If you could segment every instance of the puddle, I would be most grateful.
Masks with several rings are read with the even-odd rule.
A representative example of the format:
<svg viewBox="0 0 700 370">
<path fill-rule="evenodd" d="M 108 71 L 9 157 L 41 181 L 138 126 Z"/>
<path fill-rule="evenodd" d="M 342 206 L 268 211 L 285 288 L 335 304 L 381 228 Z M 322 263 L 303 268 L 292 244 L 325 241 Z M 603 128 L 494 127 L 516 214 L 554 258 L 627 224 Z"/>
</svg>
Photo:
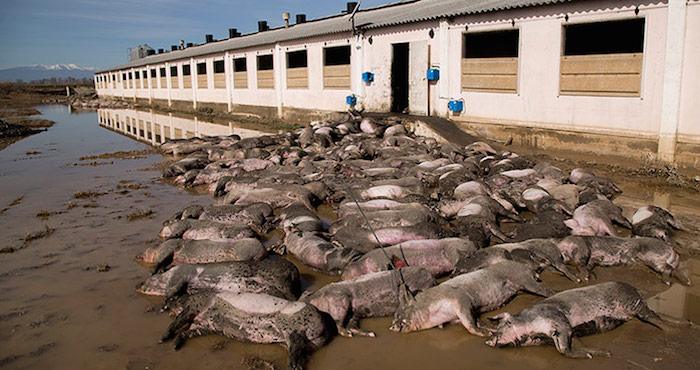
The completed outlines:
<svg viewBox="0 0 700 370">
<path fill-rule="evenodd" d="M 54 230 L 48 237 L 34 240 L 15 253 L 0 254 L 0 367 L 15 368 L 94 369 L 243 368 L 262 359 L 284 369 L 287 355 L 281 346 L 245 344 L 214 335 L 193 339 L 177 353 L 167 344 L 156 343 L 172 320 L 154 308 L 153 302 L 136 293 L 135 286 L 148 276 L 148 271 L 132 259 L 144 249 L 160 242 L 156 235 L 163 220 L 190 204 L 210 204 L 212 199 L 195 191 L 184 191 L 159 180 L 160 173 L 152 167 L 165 159 L 149 151 L 149 144 L 196 135 L 258 135 L 248 128 L 133 110 L 101 110 L 96 113 L 70 114 L 64 106 L 40 106 L 43 117 L 57 122 L 49 131 L 16 142 L 0 153 L 0 209 L 22 195 L 21 201 L 5 210 L 0 217 L 0 246 L 21 244 L 20 239 L 47 226 Z M 308 369 L 414 369 L 515 368 L 619 369 L 638 368 L 671 369 L 698 367 L 700 330 L 683 328 L 669 334 L 634 320 L 613 331 L 582 339 L 586 345 L 609 348 L 614 356 L 608 359 L 570 360 L 559 355 L 552 346 L 496 350 L 485 345 L 484 339 L 470 335 L 459 325 L 408 334 L 389 332 L 390 318 L 364 319 L 361 327 L 377 332 L 378 338 L 337 338 L 311 356 Z M 688 288 L 675 284 L 669 288 L 645 267 L 597 269 L 597 281 L 622 280 L 643 288 L 651 307 L 659 312 L 700 322 L 700 261 L 683 254 L 682 269 L 696 284 Z M 697 194 L 680 192 L 670 193 L 612 177 L 626 193 L 617 200 L 628 217 L 641 205 L 655 204 L 669 208 L 689 229 L 676 235 L 681 244 L 698 243 L 700 198 Z M 315 289 L 336 279 L 307 269 L 290 258 L 300 269 L 306 286 Z M 499 311 L 515 312 L 542 299 L 523 294 Z M 550 272 L 543 274 L 544 283 L 557 290 L 578 286 Z M 108 153 L 133 152 L 140 155 L 107 155 L 111 164 L 70 166 Z M 319 210 L 326 224 L 335 217 L 327 207 Z M 128 214 L 154 212 L 134 221 L 128 221 Z M 101 194 L 83 199 L 74 198 L 77 192 Z M 278 243 L 280 235 L 273 232 L 267 243 Z M 29 151 L 43 154 L 28 156 Z"/>
</svg>

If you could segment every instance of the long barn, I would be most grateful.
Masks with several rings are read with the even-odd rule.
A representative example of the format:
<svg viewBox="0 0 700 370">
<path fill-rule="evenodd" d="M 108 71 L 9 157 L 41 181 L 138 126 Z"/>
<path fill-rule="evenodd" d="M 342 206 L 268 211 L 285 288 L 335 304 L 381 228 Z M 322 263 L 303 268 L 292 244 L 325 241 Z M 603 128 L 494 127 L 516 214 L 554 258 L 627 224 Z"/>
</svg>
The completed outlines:
<svg viewBox="0 0 700 370">
<path fill-rule="evenodd" d="M 631 158 L 647 155 L 697 169 L 700 155 L 700 0 L 639 1 L 475 0 L 415 0 L 353 11 L 353 2 L 344 13 L 309 21 L 300 16 L 294 25 L 267 30 L 263 23 L 256 33 L 241 36 L 231 31 L 231 38 L 152 55 L 96 73 L 95 83 L 99 96 L 133 100 L 143 103 L 193 109 L 208 108 L 292 119 L 348 110 L 348 102 L 356 98 L 357 107 L 374 112 L 406 112 L 414 115 L 447 117 L 462 128 L 498 139 L 513 136 L 522 144 L 555 149 L 570 149 Z"/>
</svg>

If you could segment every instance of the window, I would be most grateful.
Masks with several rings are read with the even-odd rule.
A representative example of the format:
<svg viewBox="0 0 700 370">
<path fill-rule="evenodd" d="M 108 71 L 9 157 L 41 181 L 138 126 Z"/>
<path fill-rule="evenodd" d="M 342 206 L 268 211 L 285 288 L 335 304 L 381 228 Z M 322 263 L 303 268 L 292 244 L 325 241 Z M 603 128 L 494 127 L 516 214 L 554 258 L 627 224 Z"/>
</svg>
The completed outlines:
<svg viewBox="0 0 700 370">
<path fill-rule="evenodd" d="M 197 87 L 200 89 L 206 89 L 207 87 L 207 67 L 205 62 L 201 62 L 203 63 L 199 63 L 196 65 L 197 71 Z"/>
<path fill-rule="evenodd" d="M 219 61 L 214 61 L 213 65 L 215 74 L 221 73 L 225 73 L 225 69 L 224 62 L 223 60 L 217 60 Z"/>
<path fill-rule="evenodd" d="M 564 50 L 561 58 L 560 95 L 627 96 L 641 96 L 641 78 L 643 54 L 645 21 L 643 18 L 626 20 L 579 24 L 564 25 Z"/>
<path fill-rule="evenodd" d="M 343 65 L 350 65 L 350 60 L 351 50 L 349 45 L 346 46 L 332 47 L 324 49 L 324 66 Z"/>
<path fill-rule="evenodd" d="M 257 84 L 259 89 L 274 89 L 274 75 L 273 70 L 274 64 L 272 55 L 263 55 L 257 57 L 257 75 L 258 79 Z"/>
<path fill-rule="evenodd" d="M 307 50 L 301 50 L 287 53 L 287 89 L 304 89 L 308 87 Z"/>
<path fill-rule="evenodd" d="M 245 57 L 241 58 L 238 58 L 234 59 L 234 71 L 237 72 L 243 72 L 247 71 L 247 61 Z"/>
<path fill-rule="evenodd" d="M 160 83 L 159 88 L 163 89 L 167 88 L 166 72 L 166 68 L 164 67 L 160 67 L 159 70 Z"/>
<path fill-rule="evenodd" d="M 234 81 L 234 89 L 248 89 L 247 72 L 247 59 L 244 57 L 234 59 L 234 71 L 233 75 Z"/>
<path fill-rule="evenodd" d="M 213 62 L 214 72 L 214 89 L 221 89 L 226 88 L 226 84 L 225 67 L 224 60 L 218 60 Z"/>
<path fill-rule="evenodd" d="M 151 69 L 150 72 L 150 77 L 152 78 L 156 78 L 156 69 Z"/>
<path fill-rule="evenodd" d="M 472 33 L 464 33 L 461 85 L 463 91 L 517 93 L 518 78 L 517 74 L 518 68 L 519 30 Z"/>
<path fill-rule="evenodd" d="M 350 75 L 351 71 L 350 66 L 350 62 L 351 50 L 349 45 L 346 46 L 332 47 L 324 49 L 324 58 L 323 77 L 324 89 L 350 89 Z"/>
<path fill-rule="evenodd" d="M 189 76 L 187 77 L 183 77 L 183 88 L 187 89 L 192 88 L 192 84 L 191 75 L 190 65 L 188 64 L 183 64 L 182 67 L 182 75 L 185 76 Z"/>
<path fill-rule="evenodd" d="M 171 89 L 175 89 L 179 88 L 179 86 L 178 71 L 177 66 L 171 66 L 170 69 L 170 75 Z M 187 80 L 190 80 L 186 78 L 184 79 L 183 80 L 183 85 L 185 85 Z"/>
<path fill-rule="evenodd" d="M 140 73 L 139 71 L 135 71 L 134 73 L 135 75 L 135 79 L 140 79 Z"/>
</svg>

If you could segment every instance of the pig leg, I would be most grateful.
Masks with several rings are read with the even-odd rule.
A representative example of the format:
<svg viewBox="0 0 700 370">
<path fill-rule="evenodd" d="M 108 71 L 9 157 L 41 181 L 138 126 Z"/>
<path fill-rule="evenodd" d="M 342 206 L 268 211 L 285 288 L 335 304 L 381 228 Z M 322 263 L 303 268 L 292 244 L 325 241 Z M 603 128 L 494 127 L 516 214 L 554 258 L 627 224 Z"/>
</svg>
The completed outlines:
<svg viewBox="0 0 700 370">
<path fill-rule="evenodd" d="M 286 339 L 286 344 L 288 351 L 289 355 L 287 369 L 290 370 L 299 370 L 303 369 L 303 363 L 305 359 L 306 355 L 306 338 L 301 334 L 295 331 L 290 334 Z"/>
<path fill-rule="evenodd" d="M 186 292 L 187 288 L 187 283 L 184 279 L 178 281 L 174 284 L 173 284 L 165 291 L 164 302 L 168 302 L 168 300 L 180 295 L 185 292 Z"/>
<path fill-rule="evenodd" d="M 202 327 L 200 327 L 195 324 L 193 324 L 190 329 L 180 332 L 175 338 L 173 342 L 173 348 L 178 351 L 187 340 L 195 337 L 202 336 L 210 334 L 213 334 L 213 332 Z"/>
<path fill-rule="evenodd" d="M 533 277 L 528 277 L 525 281 L 515 282 L 507 281 L 510 285 L 515 287 L 518 290 L 522 290 L 538 295 L 545 297 L 548 297 L 557 293 L 557 292 L 542 285 Z"/>
<path fill-rule="evenodd" d="M 610 355 L 609 351 L 602 349 L 595 349 L 583 347 L 578 342 L 575 350 L 572 346 L 572 330 L 570 326 L 562 324 L 555 326 L 554 331 L 552 335 L 557 351 L 566 357 L 579 359 L 586 358 L 591 358 L 594 356 L 604 356 L 609 357 Z"/>
<path fill-rule="evenodd" d="M 580 282 L 583 280 L 582 279 L 578 277 L 563 263 L 559 261 L 554 261 L 553 260 L 552 265 L 553 268 L 561 273 L 570 280 L 573 281 Z"/>
<path fill-rule="evenodd" d="M 682 272 L 677 269 L 673 269 L 672 274 L 674 276 L 683 284 L 687 286 L 691 286 L 692 284 L 689 278 L 685 276 Z"/>
<path fill-rule="evenodd" d="M 488 221 L 486 224 L 486 229 L 494 236 L 500 240 L 504 242 L 508 242 L 510 240 L 500 229 L 494 222 Z"/>
<path fill-rule="evenodd" d="M 632 313 L 639 319 L 644 322 L 648 323 L 657 327 L 665 331 L 673 330 L 672 329 L 665 320 L 663 320 L 660 316 L 650 309 L 648 307 L 644 301 L 640 299 L 638 303 L 635 308 L 635 312 Z"/>
<path fill-rule="evenodd" d="M 375 337 L 376 335 L 374 332 L 367 330 L 360 329 L 359 326 L 360 319 L 357 315 L 353 314 L 346 326 L 346 330 L 350 333 L 350 336 L 356 335 L 360 336 L 371 337 Z"/>
<path fill-rule="evenodd" d="M 173 338 L 184 328 L 190 325 L 193 321 L 196 315 L 193 313 L 191 313 L 187 310 L 183 310 L 180 314 L 176 316 L 175 320 L 171 323 L 166 331 L 162 336 L 159 341 L 159 343 L 163 343 L 168 340 Z"/>
<path fill-rule="evenodd" d="M 476 318 L 473 313 L 472 308 L 471 302 L 467 299 L 464 299 L 453 303 L 459 305 L 456 308 L 457 317 L 468 332 L 474 335 L 485 337 L 490 336 L 491 332 L 485 329 L 478 327 Z"/>
<path fill-rule="evenodd" d="M 600 230 L 611 236 L 618 236 L 618 234 L 613 225 L 609 220 L 605 220 L 601 219 L 600 221 L 599 219 L 599 230 Z"/>
<path fill-rule="evenodd" d="M 151 271 L 152 275 L 165 271 L 167 266 L 168 266 L 172 263 L 174 255 L 174 251 L 168 251 L 168 253 L 162 253 L 162 254 L 158 256 L 158 259 L 155 264 Z"/>
<path fill-rule="evenodd" d="M 351 298 L 347 296 L 342 296 L 335 300 L 334 300 L 329 311 L 330 316 L 334 319 L 339 335 L 347 337 L 352 337 L 353 332 L 344 325 L 346 320 L 347 319 L 351 309 Z"/>
</svg>

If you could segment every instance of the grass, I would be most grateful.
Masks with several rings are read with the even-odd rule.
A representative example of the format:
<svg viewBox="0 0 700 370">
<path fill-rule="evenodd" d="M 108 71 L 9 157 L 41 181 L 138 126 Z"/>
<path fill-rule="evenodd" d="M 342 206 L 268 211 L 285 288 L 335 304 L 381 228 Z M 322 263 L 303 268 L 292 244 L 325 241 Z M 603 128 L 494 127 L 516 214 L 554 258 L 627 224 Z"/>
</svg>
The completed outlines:
<svg viewBox="0 0 700 370">
<path fill-rule="evenodd" d="M 132 212 L 127 215 L 126 218 L 129 221 L 134 221 L 136 220 L 150 217 L 156 213 L 151 209 L 140 209 Z"/>
</svg>

